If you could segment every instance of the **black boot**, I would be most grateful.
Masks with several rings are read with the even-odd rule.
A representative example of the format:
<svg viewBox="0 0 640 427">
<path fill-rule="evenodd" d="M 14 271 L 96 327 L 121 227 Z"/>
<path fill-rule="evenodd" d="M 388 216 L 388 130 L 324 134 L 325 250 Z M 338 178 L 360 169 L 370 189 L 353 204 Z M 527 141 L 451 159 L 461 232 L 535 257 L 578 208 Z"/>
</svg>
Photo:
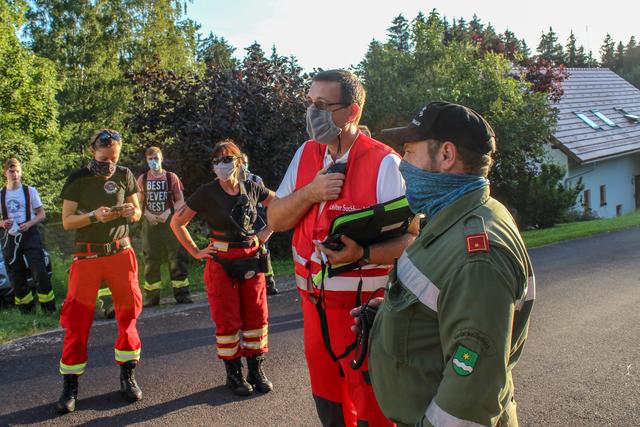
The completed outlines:
<svg viewBox="0 0 640 427">
<path fill-rule="evenodd" d="M 160 304 L 160 291 L 159 289 L 157 290 L 149 291 L 145 291 L 144 294 L 144 301 L 143 306 L 146 307 L 156 306 Z"/>
<path fill-rule="evenodd" d="M 262 365 L 265 358 L 264 354 L 257 355 L 247 358 L 248 372 L 247 380 L 254 388 L 262 393 L 266 393 L 270 392 L 273 388 L 272 382 L 268 380 L 262 369 Z"/>
<path fill-rule="evenodd" d="M 56 409 L 58 413 L 64 414 L 69 413 L 74 411 L 77 398 L 78 390 L 78 375 L 72 374 L 64 374 L 63 377 L 63 390 L 59 399 L 56 405 Z"/>
<path fill-rule="evenodd" d="M 253 394 L 253 387 L 243 378 L 242 369 L 241 358 L 237 358 L 232 360 L 224 360 L 225 367 L 227 372 L 227 380 L 226 384 L 231 390 L 235 394 L 239 396 L 248 396 Z"/>
<path fill-rule="evenodd" d="M 275 280 L 273 275 L 266 277 L 266 283 L 267 295 L 275 295 L 279 293 L 279 292 L 276 286 Z"/>
<path fill-rule="evenodd" d="M 52 314 L 56 312 L 56 307 L 55 300 L 53 301 L 46 302 L 44 303 L 40 303 L 41 308 L 44 313 L 48 314 Z"/>
<path fill-rule="evenodd" d="M 140 400 L 142 397 L 142 393 L 136 381 L 134 372 L 137 362 L 133 361 L 129 361 L 121 365 L 120 380 L 121 392 L 126 400 L 129 402 L 134 402 Z"/>
<path fill-rule="evenodd" d="M 18 308 L 22 315 L 23 314 L 34 314 L 35 312 L 36 306 L 34 301 L 31 302 L 27 304 L 23 304 L 17 305 Z"/>
<path fill-rule="evenodd" d="M 193 303 L 193 301 L 190 296 L 189 286 L 183 286 L 185 287 L 178 288 L 174 288 L 174 297 L 176 301 L 177 304 L 189 304 Z"/>
</svg>

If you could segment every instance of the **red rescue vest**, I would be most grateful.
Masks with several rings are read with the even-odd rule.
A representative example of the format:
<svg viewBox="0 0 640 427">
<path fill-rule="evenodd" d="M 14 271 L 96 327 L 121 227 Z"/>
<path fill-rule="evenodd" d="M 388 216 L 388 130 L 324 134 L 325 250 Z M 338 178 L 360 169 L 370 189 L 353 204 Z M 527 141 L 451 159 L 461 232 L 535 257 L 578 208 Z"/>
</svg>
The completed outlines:
<svg viewBox="0 0 640 427">
<path fill-rule="evenodd" d="M 339 199 L 325 203 L 320 211 L 321 204 L 315 204 L 305 215 L 295 228 L 292 241 L 294 262 L 297 286 L 301 291 L 318 292 L 319 278 L 321 271 L 321 262 L 315 251 L 314 240 L 322 241 L 326 239 L 332 220 L 343 213 L 366 208 L 377 203 L 377 186 L 378 174 L 383 158 L 395 152 L 385 145 L 360 133 L 351 148 L 347 162 L 345 179 Z M 364 278 L 362 291 L 368 293 L 385 286 L 390 267 L 384 266 L 368 265 L 357 271 L 352 271 L 330 278 L 324 277 L 325 296 L 327 303 L 333 301 L 340 305 L 353 306 L 354 294 L 357 290 L 360 277 Z M 327 146 L 311 140 L 305 143 L 298 167 L 295 191 L 310 183 L 323 167 Z"/>
</svg>

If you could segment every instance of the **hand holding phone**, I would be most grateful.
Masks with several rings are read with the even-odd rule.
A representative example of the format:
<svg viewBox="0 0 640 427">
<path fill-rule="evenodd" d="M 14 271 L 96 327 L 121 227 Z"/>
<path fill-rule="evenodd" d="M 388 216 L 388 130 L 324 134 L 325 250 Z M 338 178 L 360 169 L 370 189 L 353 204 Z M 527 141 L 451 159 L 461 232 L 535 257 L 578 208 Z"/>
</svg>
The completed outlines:
<svg viewBox="0 0 640 427">
<path fill-rule="evenodd" d="M 125 206 L 121 205 L 118 205 L 110 207 L 110 212 L 120 212 L 124 210 L 125 208 Z"/>
</svg>

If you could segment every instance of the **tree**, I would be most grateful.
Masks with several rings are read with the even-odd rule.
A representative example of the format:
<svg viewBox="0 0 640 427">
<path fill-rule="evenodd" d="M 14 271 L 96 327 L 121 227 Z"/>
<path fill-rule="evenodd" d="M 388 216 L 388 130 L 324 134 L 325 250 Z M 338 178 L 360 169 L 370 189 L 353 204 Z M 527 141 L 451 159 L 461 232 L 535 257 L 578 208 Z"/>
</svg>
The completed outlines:
<svg viewBox="0 0 640 427">
<path fill-rule="evenodd" d="M 542 34 L 537 50 L 540 58 L 550 62 L 555 65 L 565 64 L 565 58 L 562 45 L 558 41 L 558 37 L 551 27 L 549 27 L 549 32 L 545 34 Z"/>
<path fill-rule="evenodd" d="M 392 26 L 387 29 L 388 43 L 395 48 L 400 51 L 405 51 L 409 50 L 410 38 L 409 27 L 409 23 L 405 17 L 400 13 L 392 22 Z"/>
<path fill-rule="evenodd" d="M 623 43 L 619 42 L 616 48 L 616 51 L 614 57 L 614 65 L 613 70 L 617 72 L 618 72 L 622 71 L 624 63 L 625 51 L 625 47 Z"/>
<path fill-rule="evenodd" d="M 60 155 L 60 138 L 57 120 L 57 105 L 55 98 L 59 85 L 53 65 L 50 61 L 33 55 L 21 41 L 17 34 L 24 23 L 24 16 L 27 6 L 26 1 L 0 2 L 0 162 L 12 157 L 18 157 L 23 164 L 24 181 L 39 188 L 43 202 L 48 209 L 52 208 L 60 190 L 61 172 L 65 166 L 66 159 Z"/>
<path fill-rule="evenodd" d="M 578 52 L 576 44 L 576 39 L 572 30 L 567 42 L 566 50 L 565 48 L 566 54 L 566 65 L 569 67 L 577 67 L 578 61 Z"/>
<path fill-rule="evenodd" d="M 578 196 L 585 188 L 580 180 L 575 187 L 566 187 L 561 183 L 565 173 L 562 167 L 554 164 L 542 164 L 539 174 L 532 176 L 527 180 L 519 180 L 519 192 L 523 199 L 536 200 L 536 203 L 519 213 L 521 223 L 538 228 L 548 228 L 567 220 L 567 216 L 575 205 Z"/>
<path fill-rule="evenodd" d="M 640 46 L 636 46 L 626 52 L 624 59 L 624 64 L 622 69 L 621 74 L 625 79 L 638 88 L 640 88 Z"/>
<path fill-rule="evenodd" d="M 607 33 L 602 45 L 600 49 L 601 58 L 600 62 L 602 67 L 606 68 L 615 69 L 615 43 L 610 34 Z"/>
<path fill-rule="evenodd" d="M 206 38 L 199 38 L 198 42 L 197 57 L 198 61 L 203 63 L 211 67 L 219 67 L 225 69 L 232 69 L 238 67 L 238 62 L 233 56 L 236 49 L 228 43 L 225 38 L 216 36 L 211 32 Z"/>
<path fill-rule="evenodd" d="M 484 115 L 496 131 L 499 149 L 491 176 L 492 192 L 509 206 L 520 212 L 526 211 L 533 202 L 522 197 L 517 190 L 522 179 L 531 180 L 540 174 L 540 168 L 536 166 L 544 161 L 544 145 L 552 136 L 557 114 L 550 104 L 550 97 L 561 94 L 561 82 L 566 74 L 562 68 L 556 68 L 548 63 L 534 63 L 534 68 L 524 67 L 517 72 L 512 61 L 507 58 L 504 51 L 493 51 L 493 44 L 486 41 L 498 38 L 491 26 L 482 26 L 483 32 L 474 34 L 474 38 L 454 37 L 445 45 L 444 34 L 446 27 L 435 10 L 426 19 L 421 15 L 414 20 L 411 30 L 412 46 L 408 52 L 400 52 L 374 40 L 356 70 L 364 82 L 368 95 L 368 101 L 363 114 L 363 120 L 376 134 L 380 129 L 404 125 L 427 100 L 446 100 L 470 106 Z M 476 29 L 480 28 L 480 19 L 476 16 L 472 22 Z M 508 34 L 506 40 L 514 40 L 516 36 Z"/>
<path fill-rule="evenodd" d="M 181 19 L 184 2 L 172 0 L 32 0 L 25 30 L 34 53 L 52 60 L 64 85 L 57 97 L 60 108 L 60 124 L 63 139 L 68 150 L 81 162 L 90 135 L 98 128 L 105 127 L 121 129 L 125 118 L 127 104 L 131 101 L 132 89 L 124 73 L 152 63 L 182 71 L 192 68 L 195 64 L 195 24 L 187 19 Z"/>
<path fill-rule="evenodd" d="M 635 36 L 631 36 L 629 41 L 626 46 L 626 53 L 627 53 L 637 46 L 637 42 L 636 41 Z"/>
</svg>

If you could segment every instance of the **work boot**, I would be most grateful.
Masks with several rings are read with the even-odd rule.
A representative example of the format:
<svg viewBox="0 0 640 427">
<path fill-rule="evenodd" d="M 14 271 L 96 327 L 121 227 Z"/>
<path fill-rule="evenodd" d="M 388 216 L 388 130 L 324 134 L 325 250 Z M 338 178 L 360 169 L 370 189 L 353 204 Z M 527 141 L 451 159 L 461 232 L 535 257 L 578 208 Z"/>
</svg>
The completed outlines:
<svg viewBox="0 0 640 427">
<path fill-rule="evenodd" d="M 134 372 L 137 362 L 135 361 L 130 361 L 120 365 L 121 372 L 120 373 L 120 382 L 121 390 L 120 390 L 124 397 L 128 402 L 134 402 L 140 400 L 142 397 L 142 393 L 136 381 Z"/>
<path fill-rule="evenodd" d="M 253 394 L 253 388 L 244 378 L 242 372 L 241 358 L 240 357 L 230 360 L 224 360 L 225 367 L 227 372 L 227 380 L 226 384 L 231 390 L 235 394 L 239 396 L 249 396 Z"/>
<path fill-rule="evenodd" d="M 21 313 L 22 314 L 34 314 L 35 312 L 35 302 L 33 301 L 27 304 L 21 304 L 17 305 L 17 307 Z"/>
<path fill-rule="evenodd" d="M 64 374 L 63 377 L 63 389 L 60 397 L 56 405 L 56 409 L 58 413 L 64 414 L 69 413 L 74 411 L 77 398 L 78 390 L 78 375 L 72 374 Z"/>
<path fill-rule="evenodd" d="M 247 357 L 248 374 L 247 378 L 247 382 L 251 384 L 254 388 L 262 393 L 266 393 L 270 392 L 273 388 L 273 384 L 266 376 L 263 371 L 262 366 L 263 362 L 265 358 L 264 354 Z"/>
<path fill-rule="evenodd" d="M 153 291 L 145 291 L 143 307 L 147 307 L 158 306 L 160 302 L 160 290 L 155 290 Z"/>
<path fill-rule="evenodd" d="M 267 295 L 275 295 L 279 293 L 279 292 L 276 286 L 275 280 L 273 275 L 266 277 L 266 283 Z"/>
<path fill-rule="evenodd" d="M 110 295 L 107 295 L 100 297 L 100 299 L 102 303 L 102 308 L 101 306 L 102 313 L 105 319 L 111 319 L 115 318 L 115 311 L 113 301 L 113 297 Z"/>
<path fill-rule="evenodd" d="M 56 307 L 55 300 L 53 301 L 45 302 L 40 304 L 42 311 L 46 314 L 52 314 L 56 312 Z"/>
<path fill-rule="evenodd" d="M 193 303 L 193 300 L 191 299 L 189 289 L 187 285 L 186 287 L 178 288 L 179 289 L 174 289 L 174 296 L 177 304 L 189 304 Z"/>
</svg>

